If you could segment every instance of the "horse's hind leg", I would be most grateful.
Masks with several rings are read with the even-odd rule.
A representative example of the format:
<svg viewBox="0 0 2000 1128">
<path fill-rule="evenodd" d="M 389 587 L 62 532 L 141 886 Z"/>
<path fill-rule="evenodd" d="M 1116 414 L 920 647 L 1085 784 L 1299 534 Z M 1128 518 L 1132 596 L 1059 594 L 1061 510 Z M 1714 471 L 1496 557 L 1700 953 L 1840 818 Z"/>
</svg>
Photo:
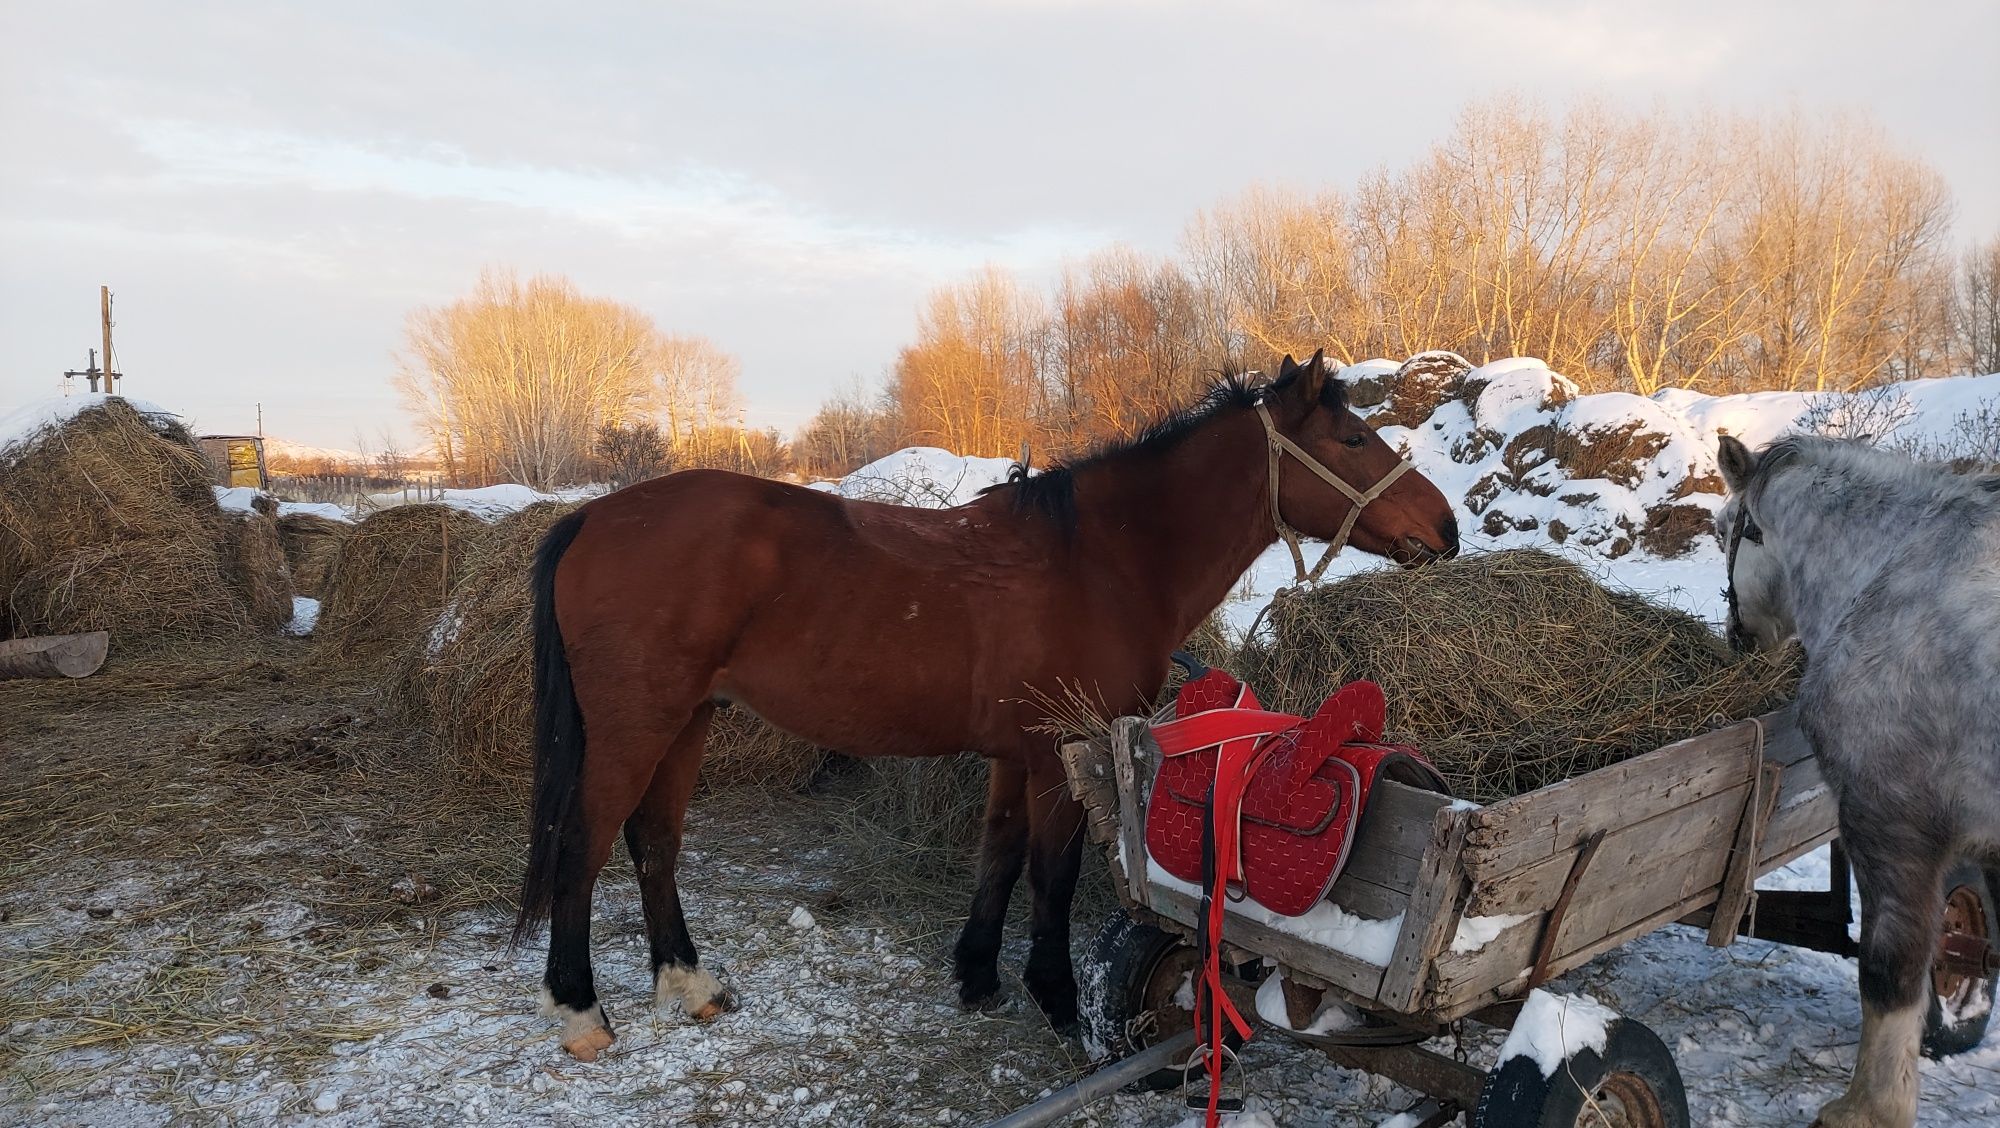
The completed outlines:
<svg viewBox="0 0 2000 1128">
<path fill-rule="evenodd" d="M 735 999 L 707 969 L 699 967 L 697 952 L 687 928 L 677 889 L 676 870 L 687 805 L 695 785 L 713 712 L 713 704 L 700 705 L 669 747 L 636 811 L 625 823 L 625 835 L 639 883 L 649 940 L 656 999 L 660 1004 L 675 1003 L 696 1020 L 707 1021 L 735 1007 Z"/>
<path fill-rule="evenodd" d="M 1024 864 L 1028 834 L 1025 808 L 1025 772 L 1017 763 L 993 759 L 988 761 L 989 773 L 978 880 L 969 914 L 954 951 L 954 976 L 960 983 L 960 1002 L 967 1007 L 983 1005 L 997 996 L 999 990 L 997 962 L 1004 922 L 1012 891 Z"/>
<path fill-rule="evenodd" d="M 1070 793 L 1060 764 L 1052 756 L 1028 775 L 1027 794 L 1030 825 L 1029 880 L 1033 899 L 1031 915 L 1031 946 L 1023 976 L 1025 985 L 1054 1029 L 1065 1034 L 1074 1029 L 1078 1020 L 1077 989 L 1070 953 L 1071 909 L 1081 861 L 1083 810 Z"/>
<path fill-rule="evenodd" d="M 564 835 L 559 851 L 550 918 L 550 940 L 544 983 L 545 1005 L 564 1022 L 561 1038 L 563 1049 L 581 1061 L 593 1061 L 615 1038 L 595 989 L 589 949 L 592 896 L 596 879 L 615 844 L 617 831 L 638 805 L 654 775 L 662 731 L 676 732 L 688 714 L 684 709 L 665 725 L 638 726 L 620 723 L 616 717 L 598 721 L 590 731 L 579 790 L 576 833 Z"/>
<path fill-rule="evenodd" d="M 1928 972 L 1937 948 L 1943 910 L 1942 885 L 1946 861 L 1945 848 L 1906 828 L 1850 827 L 1843 818 L 1843 833 L 1862 896 L 1862 932 L 1859 960 L 1862 1028 L 1854 1074 L 1846 1092 L 1821 1110 L 1816 1124 L 1833 1128 L 1908 1128 L 1915 1123 L 1918 1104 L 1918 1061 L 1922 1031 L 1930 1003 Z"/>
</svg>

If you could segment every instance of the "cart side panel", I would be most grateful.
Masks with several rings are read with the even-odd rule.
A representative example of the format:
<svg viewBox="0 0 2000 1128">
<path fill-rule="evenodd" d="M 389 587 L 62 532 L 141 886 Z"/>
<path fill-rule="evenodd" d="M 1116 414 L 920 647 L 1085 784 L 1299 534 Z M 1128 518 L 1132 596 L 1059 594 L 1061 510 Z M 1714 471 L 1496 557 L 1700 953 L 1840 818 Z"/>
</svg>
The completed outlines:
<svg viewBox="0 0 2000 1128">
<path fill-rule="evenodd" d="M 1464 861 L 1470 885 L 1465 916 L 1524 916 L 1475 951 L 1439 953 L 1421 1009 L 1438 1015 L 1458 1014 L 1521 992 L 1554 909 L 1590 837 L 1602 831 L 1603 838 L 1575 878 L 1575 892 L 1555 930 L 1549 972 L 1557 975 L 1624 941 L 1717 901 L 1762 765 L 1757 726 L 1747 722 L 1663 747 L 1657 751 L 1473 812 Z"/>
</svg>

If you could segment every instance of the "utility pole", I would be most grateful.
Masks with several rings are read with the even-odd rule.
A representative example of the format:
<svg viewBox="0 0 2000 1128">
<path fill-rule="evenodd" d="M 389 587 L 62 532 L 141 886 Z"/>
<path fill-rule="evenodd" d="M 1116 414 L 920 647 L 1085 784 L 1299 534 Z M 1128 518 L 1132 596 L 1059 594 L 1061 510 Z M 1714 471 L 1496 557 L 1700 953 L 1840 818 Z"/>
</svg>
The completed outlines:
<svg viewBox="0 0 2000 1128">
<path fill-rule="evenodd" d="M 104 363 L 104 391 L 109 395 L 116 391 L 114 382 L 116 374 L 112 370 L 112 336 L 111 297 L 108 286 L 100 286 L 102 340 Z"/>
<path fill-rule="evenodd" d="M 89 383 L 89 390 L 93 393 L 97 392 L 99 378 L 102 373 L 97 363 L 96 349 L 88 350 L 89 361 L 85 370 L 67 370 L 62 374 L 67 378 L 72 379 L 79 376 L 86 377 Z"/>
<path fill-rule="evenodd" d="M 264 432 L 263 428 L 261 402 L 256 403 L 257 435 L 260 439 L 264 437 Z"/>
</svg>

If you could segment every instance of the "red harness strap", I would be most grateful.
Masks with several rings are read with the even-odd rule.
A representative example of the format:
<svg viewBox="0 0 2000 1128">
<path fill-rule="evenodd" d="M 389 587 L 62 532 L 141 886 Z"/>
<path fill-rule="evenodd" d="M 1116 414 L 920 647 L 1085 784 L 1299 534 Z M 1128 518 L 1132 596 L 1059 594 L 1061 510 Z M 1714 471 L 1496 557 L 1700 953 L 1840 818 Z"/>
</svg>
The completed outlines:
<svg viewBox="0 0 2000 1128">
<path fill-rule="evenodd" d="M 1154 735 L 1166 757 L 1218 746 L 1218 763 L 1208 805 L 1210 851 L 1203 884 L 1202 973 L 1193 1014 L 1199 1042 L 1206 1050 L 1210 1086 L 1204 1126 L 1214 1128 L 1218 1124 L 1226 1022 L 1243 1041 L 1251 1038 L 1252 1028 L 1224 991 L 1220 947 L 1231 880 L 1242 880 L 1240 817 L 1243 794 L 1260 761 L 1268 754 L 1267 738 L 1303 724 L 1303 718 L 1258 710 L 1256 698 L 1247 685 L 1241 685 L 1233 708 L 1208 710 L 1155 727 Z"/>
</svg>

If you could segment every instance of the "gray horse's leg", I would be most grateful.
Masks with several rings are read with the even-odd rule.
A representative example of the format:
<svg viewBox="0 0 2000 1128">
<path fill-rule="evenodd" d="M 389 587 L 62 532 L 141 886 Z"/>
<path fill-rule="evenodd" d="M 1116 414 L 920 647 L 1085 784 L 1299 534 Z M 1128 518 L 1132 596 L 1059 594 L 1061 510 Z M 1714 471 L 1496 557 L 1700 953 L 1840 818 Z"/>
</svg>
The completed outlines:
<svg viewBox="0 0 2000 1128">
<path fill-rule="evenodd" d="M 1843 832 L 1862 896 L 1862 929 L 1859 976 L 1863 1021 L 1854 1074 L 1846 1092 L 1823 1108 L 1816 1123 L 1827 1128 L 1908 1128 L 1915 1124 L 1918 1105 L 1918 1061 L 1922 1031 L 1931 1001 L 1928 974 L 1938 943 L 1942 912 L 1942 883 L 1946 860 L 1945 847 L 1907 826 L 1870 826 L 1863 817 L 1851 828 L 1843 818 Z"/>
</svg>

